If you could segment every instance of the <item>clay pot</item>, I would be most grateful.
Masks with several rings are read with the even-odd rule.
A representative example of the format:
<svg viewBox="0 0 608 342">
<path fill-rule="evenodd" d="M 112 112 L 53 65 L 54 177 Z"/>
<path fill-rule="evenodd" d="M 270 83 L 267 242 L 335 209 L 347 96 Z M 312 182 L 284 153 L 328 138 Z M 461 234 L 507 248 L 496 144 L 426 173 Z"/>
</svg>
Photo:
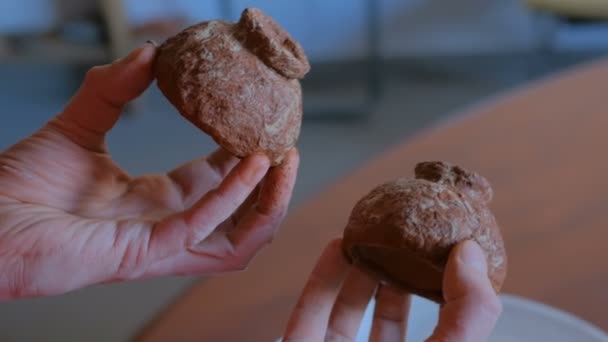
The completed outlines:
<svg viewBox="0 0 608 342">
<path fill-rule="evenodd" d="M 502 237 L 495 219 L 488 206 L 493 194 L 488 181 L 477 174 L 443 162 L 424 162 L 416 166 L 414 179 L 403 178 L 380 185 L 360 200 L 353 209 L 343 237 L 343 249 L 348 259 L 356 265 L 376 275 L 384 282 L 439 303 L 443 303 L 442 284 L 444 271 L 451 249 L 459 242 L 469 239 L 479 243 L 487 258 L 488 276 L 496 292 L 500 291 L 506 276 L 507 258 Z"/>
<path fill-rule="evenodd" d="M 245 157 L 255 153 L 265 153 L 275 166 L 281 162 L 285 154 L 295 145 L 300 132 L 302 115 L 302 93 L 299 81 L 311 68 L 302 47 L 284 30 L 268 16 L 257 9 L 246 9 L 237 23 L 215 20 L 201 23 L 190 27 L 168 39 L 159 47 L 155 64 L 155 71 L 158 87 L 167 98 L 187 120 L 207 133 L 222 147 L 238 157 Z"/>
</svg>

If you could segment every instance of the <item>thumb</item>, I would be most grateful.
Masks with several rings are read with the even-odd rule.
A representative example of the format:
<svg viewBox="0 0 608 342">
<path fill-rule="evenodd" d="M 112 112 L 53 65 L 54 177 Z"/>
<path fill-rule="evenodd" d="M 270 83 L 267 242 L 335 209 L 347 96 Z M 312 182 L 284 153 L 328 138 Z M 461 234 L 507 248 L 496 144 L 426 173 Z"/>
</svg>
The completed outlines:
<svg viewBox="0 0 608 342">
<path fill-rule="evenodd" d="M 470 241 L 464 241 L 457 245 L 452 251 L 447 263 L 443 283 L 445 303 L 440 312 L 438 325 L 428 341 L 486 341 L 490 335 L 497 321 L 502 309 L 500 300 L 495 292 L 487 275 L 487 265 L 485 255 L 477 243 Z"/>
<path fill-rule="evenodd" d="M 153 64 L 156 48 L 152 43 L 147 43 L 134 50 L 127 56 L 117 60 L 110 64 L 93 67 L 88 71 L 80 88 L 54 123 L 60 127 L 62 132 L 66 133 L 78 143 L 88 148 L 93 148 L 102 145 L 105 134 L 112 128 L 119 118 L 124 106 L 129 102 L 140 95 L 150 84 L 154 78 L 153 69 Z"/>
</svg>

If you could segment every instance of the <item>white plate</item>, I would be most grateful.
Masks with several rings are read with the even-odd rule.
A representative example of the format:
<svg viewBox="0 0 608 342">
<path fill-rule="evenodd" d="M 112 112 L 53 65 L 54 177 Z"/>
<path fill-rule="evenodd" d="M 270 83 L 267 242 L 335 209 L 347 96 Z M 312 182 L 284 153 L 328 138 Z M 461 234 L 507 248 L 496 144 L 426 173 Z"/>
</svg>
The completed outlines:
<svg viewBox="0 0 608 342">
<path fill-rule="evenodd" d="M 491 337 L 488 342 L 534 341 L 571 342 L 608 342 L 608 334 L 588 323 L 567 313 L 533 301 L 510 295 L 502 295 L 503 313 Z M 431 334 L 436 324 L 438 312 L 438 305 L 418 297 L 413 297 L 407 340 L 412 342 L 423 341 Z M 371 327 L 371 318 L 373 310 L 373 303 L 370 303 L 362 323 L 357 341 L 366 341 Z"/>
</svg>

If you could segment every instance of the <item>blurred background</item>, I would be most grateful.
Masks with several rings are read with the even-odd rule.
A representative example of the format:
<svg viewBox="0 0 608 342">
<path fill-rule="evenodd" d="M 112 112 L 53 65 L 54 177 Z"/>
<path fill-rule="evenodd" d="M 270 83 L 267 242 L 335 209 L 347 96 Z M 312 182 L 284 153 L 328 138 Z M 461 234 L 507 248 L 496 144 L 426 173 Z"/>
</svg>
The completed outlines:
<svg viewBox="0 0 608 342">
<path fill-rule="evenodd" d="M 182 0 L 1 0 L 0 5 L 0 151 L 37 129 L 60 110 L 79 85 L 87 69 L 94 65 L 112 61 L 148 39 L 160 41 L 191 24 L 210 19 L 237 20 L 244 7 L 259 7 L 273 17 L 304 46 L 312 65 L 312 71 L 304 81 L 304 124 L 299 146 L 303 159 L 293 204 L 297 205 L 324 187 L 391 146 L 434 124 L 455 117 L 469 107 L 510 89 L 579 63 L 600 57 L 608 51 L 608 2 L 604 0 L 310 0 L 303 1 Z M 157 280 L 94 287 L 59 297 L 4 303 L 0 307 L 0 341 L 125 341 L 161 308 L 197 278 L 170 278 Z M 108 145 L 115 159 L 133 174 L 165 171 L 185 161 L 208 153 L 215 148 L 214 142 L 179 117 L 154 85 L 131 106 L 110 135 Z"/>
</svg>

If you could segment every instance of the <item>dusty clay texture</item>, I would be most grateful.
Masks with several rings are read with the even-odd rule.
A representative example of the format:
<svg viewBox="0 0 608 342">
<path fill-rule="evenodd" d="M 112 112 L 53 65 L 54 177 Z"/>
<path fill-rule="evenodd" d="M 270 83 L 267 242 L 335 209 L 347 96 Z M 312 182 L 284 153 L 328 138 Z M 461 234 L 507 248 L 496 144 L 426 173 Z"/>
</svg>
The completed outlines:
<svg viewBox="0 0 608 342">
<path fill-rule="evenodd" d="M 407 291 L 441 303 L 443 302 L 442 289 L 443 272 L 452 247 L 462 240 L 471 239 L 477 242 L 485 252 L 488 264 L 488 276 L 496 292 L 499 292 L 506 276 L 507 260 L 502 237 L 495 219 L 488 206 L 493 193 L 488 181 L 480 175 L 443 162 L 424 162 L 415 167 L 415 179 L 404 178 L 380 185 L 360 200 L 354 208 L 344 232 L 343 249 L 351 262 L 374 273 L 384 281 Z"/>
<path fill-rule="evenodd" d="M 238 23 L 233 23 L 217 20 L 197 24 L 168 39 L 159 47 L 155 65 L 156 80 L 160 90 L 185 118 L 208 134 L 221 146 L 236 156 L 244 157 L 257 153 L 265 153 L 275 165 L 280 164 L 285 154 L 296 144 L 300 131 L 302 115 L 302 93 L 299 81 L 311 68 L 302 47 L 294 40 L 268 16 L 257 9 L 245 9 Z"/>
</svg>

